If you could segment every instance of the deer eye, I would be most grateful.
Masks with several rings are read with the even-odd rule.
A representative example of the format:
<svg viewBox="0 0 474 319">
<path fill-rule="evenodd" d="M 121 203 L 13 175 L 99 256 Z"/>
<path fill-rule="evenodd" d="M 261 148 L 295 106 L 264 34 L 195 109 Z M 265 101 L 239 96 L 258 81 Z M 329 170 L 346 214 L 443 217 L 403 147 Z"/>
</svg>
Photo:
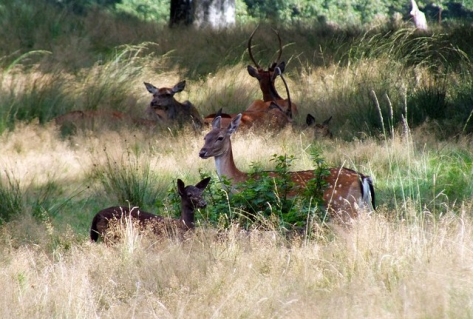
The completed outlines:
<svg viewBox="0 0 474 319">
<path fill-rule="evenodd" d="M 221 136 L 220 136 L 216 139 L 219 141 L 221 141 L 225 138 Z"/>
</svg>

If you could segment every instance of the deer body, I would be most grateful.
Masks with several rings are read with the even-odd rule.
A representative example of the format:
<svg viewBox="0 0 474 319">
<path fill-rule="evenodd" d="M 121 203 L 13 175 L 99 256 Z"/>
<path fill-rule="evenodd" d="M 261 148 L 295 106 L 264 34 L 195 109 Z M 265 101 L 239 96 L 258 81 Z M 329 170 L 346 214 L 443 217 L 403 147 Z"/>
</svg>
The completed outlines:
<svg viewBox="0 0 474 319">
<path fill-rule="evenodd" d="M 174 94 L 183 91 L 187 81 L 181 81 L 171 88 L 158 88 L 151 84 L 146 82 L 144 82 L 147 89 L 153 96 L 148 112 L 150 117 L 160 122 L 182 125 L 186 123 L 191 123 L 195 129 L 201 129 L 204 123 L 200 113 L 192 103 L 188 101 L 181 103 L 174 98 Z"/>
<path fill-rule="evenodd" d="M 348 168 L 341 167 L 339 168 L 329 168 L 329 175 L 324 177 L 327 187 L 324 191 L 323 196 L 324 205 L 333 215 L 344 220 L 358 216 L 358 209 L 370 204 L 370 199 L 374 208 L 375 206 L 375 196 L 371 178 Z M 237 115 L 232 121 L 228 127 L 221 128 L 221 121 L 220 117 L 216 117 L 213 123 L 212 129 L 205 137 L 205 143 L 203 147 L 199 152 L 199 156 L 204 159 L 214 157 L 217 173 L 220 177 L 225 176 L 230 179 L 231 183 L 235 185 L 255 176 L 241 171 L 237 168 L 234 161 L 230 137 L 238 127 L 240 122 L 240 115 Z M 308 182 L 316 178 L 314 171 L 310 170 L 305 171 L 289 172 L 291 180 L 296 184 L 295 188 L 291 191 L 290 196 L 296 196 L 304 190 Z M 276 176 L 275 172 L 268 172 L 269 176 Z"/>
<path fill-rule="evenodd" d="M 139 118 L 135 118 L 128 115 L 124 113 L 116 111 L 96 110 L 88 110 L 84 111 L 80 110 L 74 110 L 59 116 L 54 119 L 55 124 L 59 126 L 69 125 L 71 124 L 75 126 L 90 125 L 97 122 L 102 123 L 120 123 L 124 124 L 130 123 L 138 127 L 144 127 L 153 128 L 156 124 L 156 122 L 151 120 Z"/>
<path fill-rule="evenodd" d="M 269 108 L 268 110 L 258 111 L 259 110 L 249 111 L 245 111 L 241 113 L 241 117 L 240 126 L 247 130 L 251 128 L 264 129 L 274 130 L 276 128 L 281 128 L 285 127 L 289 123 L 291 123 L 291 121 L 286 114 L 282 112 L 279 108 Z M 222 108 L 216 113 L 210 114 L 204 118 L 204 122 L 210 126 L 216 116 L 221 116 L 221 122 L 224 127 L 230 124 L 233 118 L 237 117 L 237 114 L 232 114 L 222 113 Z"/>
<path fill-rule="evenodd" d="M 90 230 L 90 237 L 92 241 L 97 241 L 101 235 L 103 238 L 110 226 L 111 220 L 120 220 L 126 218 L 138 221 L 141 228 L 150 227 L 155 234 L 162 236 L 168 234 L 172 234 L 175 230 L 179 233 L 183 233 L 194 228 L 194 210 L 197 208 L 203 208 L 207 206 L 206 202 L 202 197 L 202 193 L 210 181 L 210 177 L 204 179 L 195 185 L 184 186 L 184 184 L 179 178 L 177 182 L 178 188 L 178 192 L 181 198 L 181 215 L 179 219 L 167 218 L 143 211 L 136 207 L 115 206 L 104 209 L 98 212 L 93 218 Z"/>
</svg>

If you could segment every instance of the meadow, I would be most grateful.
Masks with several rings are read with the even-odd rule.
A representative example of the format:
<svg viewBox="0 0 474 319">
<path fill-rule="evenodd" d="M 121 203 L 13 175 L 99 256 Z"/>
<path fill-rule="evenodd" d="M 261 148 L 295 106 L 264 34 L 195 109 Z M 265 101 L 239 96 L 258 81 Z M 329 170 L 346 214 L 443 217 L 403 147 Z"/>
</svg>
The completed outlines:
<svg viewBox="0 0 474 319">
<path fill-rule="evenodd" d="M 196 184 L 204 175 L 213 178 L 213 192 L 220 192 L 213 160 L 198 157 L 207 128 L 200 133 L 186 127 L 144 127 L 103 119 L 61 128 L 52 119 L 73 110 L 115 110 L 145 119 L 151 97 L 142 82 L 169 87 L 184 79 L 188 82 L 184 91 L 175 96 L 179 101 L 190 100 L 204 116 L 223 107 L 226 112 L 238 112 L 262 96 L 255 80 L 248 75 L 247 40 L 255 24 L 222 31 L 174 29 L 128 17 L 117 17 L 98 11 L 81 17 L 37 5 L 34 16 L 16 10 L 3 10 L 1 36 L 8 41 L 0 43 L 0 168 L 0 278 L 4 292 L 0 298 L 0 318 L 452 318 L 473 318 L 472 255 L 473 251 L 472 188 L 472 24 L 439 25 L 429 33 L 418 33 L 408 26 L 379 25 L 368 29 L 332 29 L 328 27 L 299 25 L 278 27 L 284 46 L 285 73 L 292 99 L 300 108 L 292 126 L 278 132 L 238 132 L 232 139 L 235 159 L 240 170 L 249 171 L 256 162 L 264 169 L 273 169 L 272 155 L 294 155 L 291 170 L 313 169 L 312 151 L 317 150 L 327 166 L 347 166 L 374 178 L 377 211 L 363 215 L 348 229 L 329 222 L 321 224 L 308 213 L 307 234 L 290 240 L 281 234 L 278 221 L 267 221 L 268 228 L 277 232 L 242 236 L 236 223 L 221 224 L 239 209 L 220 203 L 218 212 L 211 193 L 207 193 L 208 208 L 198 211 L 196 232 L 186 240 L 158 239 L 125 226 L 121 242 L 111 246 L 89 242 L 89 228 L 93 216 L 102 208 L 115 205 L 137 205 L 150 212 L 168 216 L 180 214 L 175 205 L 176 181 L 179 177 L 187 184 Z M 264 66 L 276 58 L 278 47 L 270 25 L 262 24 L 253 41 L 255 58 Z M 309 112 L 320 122 L 332 115 L 333 139 L 315 139 L 304 119 Z M 216 231 L 224 231 L 227 236 L 216 241 Z M 278 80 L 279 93 L 285 90 Z"/>
</svg>

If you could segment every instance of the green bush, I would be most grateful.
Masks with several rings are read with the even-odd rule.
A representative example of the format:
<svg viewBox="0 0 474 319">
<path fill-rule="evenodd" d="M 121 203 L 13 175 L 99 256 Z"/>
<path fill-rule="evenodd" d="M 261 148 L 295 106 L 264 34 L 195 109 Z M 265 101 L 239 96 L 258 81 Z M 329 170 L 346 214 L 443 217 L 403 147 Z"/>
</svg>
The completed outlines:
<svg viewBox="0 0 474 319">
<path fill-rule="evenodd" d="M 324 179 L 328 172 L 324 161 L 316 150 L 312 150 L 312 155 L 315 166 L 315 173 L 317 177 L 309 183 L 301 194 L 294 196 L 291 192 L 295 185 L 289 174 L 294 156 L 274 155 L 271 161 L 275 163 L 275 167 L 272 172 L 262 171 L 258 164 L 253 164 L 252 178 L 233 187 L 228 179 L 223 178 L 219 181 L 214 178 L 208 188 L 209 197 L 208 201 L 209 205 L 205 212 L 204 219 L 212 224 L 224 227 L 237 223 L 246 229 L 255 228 L 270 228 L 291 230 L 297 228 L 305 227 L 311 221 L 326 222 L 327 218 L 323 205 L 322 195 L 326 185 Z"/>
</svg>

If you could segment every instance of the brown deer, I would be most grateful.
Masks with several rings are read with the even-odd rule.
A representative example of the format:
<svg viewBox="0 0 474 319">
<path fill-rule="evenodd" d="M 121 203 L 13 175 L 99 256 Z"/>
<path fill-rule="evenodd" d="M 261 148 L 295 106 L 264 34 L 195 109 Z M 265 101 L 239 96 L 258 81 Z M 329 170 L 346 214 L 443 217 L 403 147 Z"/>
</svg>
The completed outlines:
<svg viewBox="0 0 474 319">
<path fill-rule="evenodd" d="M 148 113 L 150 117 L 160 122 L 168 124 L 176 124 L 181 125 L 191 123 L 195 129 L 200 130 L 203 126 L 204 122 L 200 114 L 194 105 L 188 101 L 181 103 L 174 98 L 174 95 L 184 90 L 186 83 L 186 81 L 179 82 L 171 88 L 164 87 L 162 88 L 158 88 L 151 84 L 146 82 L 144 82 L 146 88 L 153 96 L 153 98 L 148 109 Z"/>
<path fill-rule="evenodd" d="M 320 124 L 316 123 L 316 119 L 311 114 L 307 114 L 306 121 L 307 127 L 313 130 L 314 132 L 314 138 L 316 139 L 329 138 L 333 138 L 333 135 L 329 128 L 329 122 L 331 121 L 332 117 L 333 116 L 331 116 Z"/>
<path fill-rule="evenodd" d="M 264 110 L 268 109 L 269 105 L 267 102 L 273 102 L 286 112 L 289 107 L 287 106 L 291 105 L 291 114 L 298 114 L 297 106 L 287 99 L 283 99 L 278 93 L 275 87 L 275 80 L 278 75 L 282 75 L 285 69 L 285 62 L 280 60 L 283 51 L 281 38 L 279 34 L 276 30 L 272 29 L 275 34 L 277 35 L 279 43 L 279 51 L 277 59 L 271 64 L 267 70 L 263 69 L 256 61 L 252 53 L 251 46 L 252 39 L 258 28 L 258 25 L 251 35 L 248 41 L 248 50 L 249 56 L 255 67 L 255 68 L 250 65 L 247 66 L 247 70 L 250 75 L 258 80 L 263 96 L 263 100 L 255 100 L 247 109 L 247 111 L 258 110 Z"/>
<path fill-rule="evenodd" d="M 241 124 L 244 129 L 256 128 L 257 129 L 278 130 L 283 128 L 288 124 L 292 123 L 292 115 L 291 108 L 287 108 L 286 111 L 282 109 L 280 105 L 274 101 L 267 102 L 259 101 L 265 106 L 260 108 L 248 109 L 241 113 Z M 203 119 L 206 124 L 211 124 L 216 116 L 221 116 L 221 124 L 227 126 L 237 114 L 228 114 L 222 113 L 222 108 L 216 113 L 208 115 Z M 275 67 L 275 74 L 280 76 L 284 83 L 288 98 L 286 99 L 291 102 L 289 90 L 286 81 L 278 67 Z"/>
<path fill-rule="evenodd" d="M 373 208 L 375 208 L 375 197 L 374 190 L 371 178 L 355 171 L 344 167 L 329 168 L 329 175 L 324 177 L 327 187 L 324 191 L 323 196 L 324 205 L 332 216 L 343 221 L 347 221 L 353 218 L 357 217 L 359 208 L 370 206 L 370 198 Z M 211 131 L 204 137 L 205 143 L 198 155 L 204 159 L 214 157 L 218 176 L 224 176 L 228 178 L 234 186 L 254 176 L 241 171 L 237 168 L 234 161 L 230 137 L 238 129 L 242 115 L 238 114 L 227 127 L 221 127 L 221 119 L 219 116 L 214 119 Z M 316 178 L 315 171 L 311 170 L 290 172 L 291 179 L 296 185 L 290 196 L 294 196 L 304 191 L 307 183 Z M 277 176 L 274 172 L 268 172 L 271 177 Z"/>
<path fill-rule="evenodd" d="M 131 124 L 138 127 L 144 127 L 153 128 L 156 124 L 156 122 L 151 120 L 131 117 L 131 116 L 118 111 L 98 110 L 74 110 L 57 117 L 53 119 L 54 123 L 62 128 L 68 126 L 73 129 L 77 129 L 77 127 L 88 127 L 96 123 L 121 124 L 119 125 Z"/>
<path fill-rule="evenodd" d="M 149 227 L 158 235 L 162 236 L 175 233 L 181 234 L 189 230 L 194 229 L 194 210 L 197 208 L 205 208 L 207 204 L 202 195 L 210 180 L 210 176 L 202 180 L 194 186 L 193 185 L 185 186 L 183 181 L 179 178 L 177 181 L 178 192 L 181 198 L 181 216 L 179 219 L 167 218 L 143 211 L 136 207 L 115 206 L 104 209 L 98 212 L 93 219 L 90 230 L 90 237 L 92 241 L 98 241 L 99 237 L 104 237 L 110 227 L 110 222 L 114 220 L 122 220 L 125 218 L 130 218 L 139 222 L 140 227 L 144 228 Z"/>
</svg>

